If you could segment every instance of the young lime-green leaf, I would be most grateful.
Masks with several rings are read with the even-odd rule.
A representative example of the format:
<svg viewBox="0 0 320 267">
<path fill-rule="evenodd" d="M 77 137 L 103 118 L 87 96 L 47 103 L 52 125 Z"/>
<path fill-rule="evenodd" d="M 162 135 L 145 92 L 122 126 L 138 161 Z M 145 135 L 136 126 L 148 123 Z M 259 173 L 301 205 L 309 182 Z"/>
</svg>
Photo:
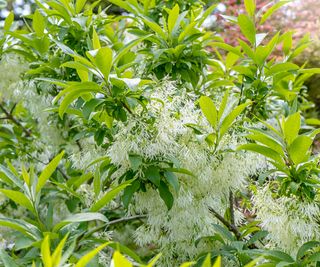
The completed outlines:
<svg viewBox="0 0 320 267">
<path fill-rule="evenodd" d="M 254 23 L 252 19 L 246 15 L 242 14 L 241 13 L 238 17 L 238 24 L 240 28 L 241 31 L 244 35 L 250 42 L 253 46 L 255 43 L 256 35 L 256 31 Z"/>
<path fill-rule="evenodd" d="M 159 36 L 165 40 L 167 40 L 167 36 L 160 26 L 157 23 L 146 17 L 143 17 L 142 19 L 145 24 L 153 31 L 159 35 Z"/>
<path fill-rule="evenodd" d="M 201 96 L 199 102 L 200 107 L 204 115 L 210 124 L 215 130 L 217 126 L 217 118 L 218 116 L 216 107 L 212 100 L 209 97 L 205 96 Z"/>
<path fill-rule="evenodd" d="M 40 175 L 38 181 L 36 188 L 36 192 L 38 193 L 42 188 L 54 172 L 58 166 L 61 160 L 64 155 L 64 151 L 63 151 L 53 159 L 44 169 Z"/>
<path fill-rule="evenodd" d="M 274 150 L 280 154 L 280 155 L 284 155 L 283 149 L 281 145 L 281 144 L 270 136 L 265 134 L 258 131 L 254 131 L 253 134 L 248 135 L 247 138 L 260 143 Z"/>
<path fill-rule="evenodd" d="M 212 5 L 206 9 L 204 13 L 201 16 L 199 20 L 197 20 L 197 23 L 200 28 L 208 16 L 212 14 L 212 13 L 216 8 L 218 4 L 214 4 Z"/>
<path fill-rule="evenodd" d="M 45 19 L 38 9 L 37 9 L 34 14 L 33 17 L 33 21 L 32 25 L 35 32 L 38 37 L 42 37 L 44 34 L 45 26 L 46 24 Z"/>
<path fill-rule="evenodd" d="M 50 250 L 50 240 L 49 235 L 46 235 L 41 244 L 41 255 L 42 261 L 44 265 L 44 267 L 53 267 L 53 263 Z"/>
<path fill-rule="evenodd" d="M 89 262 L 104 248 L 111 242 L 107 242 L 99 246 L 90 252 L 85 255 L 81 258 L 80 259 L 75 265 L 75 267 L 86 267 Z M 125 267 L 124 265 L 123 267 Z"/>
<path fill-rule="evenodd" d="M 114 267 L 133 267 L 132 263 L 123 256 L 119 251 L 115 251 L 113 255 L 112 262 L 113 260 Z"/>
<path fill-rule="evenodd" d="M 297 165 L 303 162 L 308 159 L 309 155 L 309 150 L 312 144 L 313 140 L 309 137 L 304 135 L 300 135 L 292 142 L 288 149 L 289 155 L 293 162 Z"/>
<path fill-rule="evenodd" d="M 87 1 L 88 0 L 76 0 L 76 3 L 75 10 L 77 14 L 81 12 L 85 5 Z"/>
<path fill-rule="evenodd" d="M 245 7 L 247 12 L 249 16 L 254 17 L 256 9 L 256 5 L 255 0 L 244 0 Z"/>
<path fill-rule="evenodd" d="M 225 134 L 232 125 L 237 117 L 242 113 L 245 108 L 251 104 L 251 102 L 246 102 L 248 103 L 244 103 L 238 106 L 234 109 L 226 116 L 221 124 L 220 131 L 220 138 Z"/>
<path fill-rule="evenodd" d="M 27 171 L 26 167 L 23 165 L 22 166 L 22 176 L 25 182 L 29 187 L 30 185 L 30 176 L 28 172 Z"/>
<path fill-rule="evenodd" d="M 6 17 L 3 29 L 5 31 L 9 31 L 12 24 L 14 20 L 14 14 L 12 10 L 7 17 Z"/>
<path fill-rule="evenodd" d="M 270 8 L 263 14 L 261 18 L 260 23 L 261 24 L 265 23 L 266 20 L 275 12 L 284 5 L 292 1 L 282 1 L 282 0 L 278 2 Z"/>
<path fill-rule="evenodd" d="M 58 267 L 60 266 L 60 262 L 62 257 L 62 252 L 67 239 L 69 235 L 67 234 L 66 234 L 63 239 L 59 242 L 58 246 L 57 246 L 52 255 L 52 266 L 54 267 Z"/>
<path fill-rule="evenodd" d="M 169 34 L 172 34 L 172 32 L 174 28 L 178 18 L 179 14 L 180 11 L 179 6 L 177 3 L 173 8 L 174 9 L 170 10 L 168 18 L 168 28 Z"/>
<path fill-rule="evenodd" d="M 161 253 L 158 254 L 150 261 L 146 267 L 154 267 L 156 262 L 158 261 L 161 256 Z"/>
<path fill-rule="evenodd" d="M 277 152 L 272 149 L 265 146 L 260 145 L 251 143 L 253 144 L 245 144 L 238 147 L 237 150 L 246 150 L 255 152 L 260 154 L 268 158 L 273 160 L 278 163 L 283 163 L 283 159 L 281 157 Z"/>
<path fill-rule="evenodd" d="M 31 201 L 22 193 L 18 191 L 11 190 L 5 189 L 0 189 L 0 192 L 4 194 L 5 196 L 9 198 L 16 203 L 26 208 L 33 213 L 35 212 L 34 208 Z"/>
<path fill-rule="evenodd" d="M 105 80 L 107 80 L 109 76 L 112 65 L 113 55 L 112 50 L 108 47 L 103 47 L 99 49 L 95 57 L 95 63 L 96 65 L 103 75 Z"/>
<path fill-rule="evenodd" d="M 93 49 L 100 49 L 101 47 L 101 46 L 100 42 L 99 37 L 95 29 L 93 27 L 93 38 L 92 36 Z"/>
<path fill-rule="evenodd" d="M 221 256 L 218 256 L 215 262 L 212 267 L 221 267 Z"/>
<path fill-rule="evenodd" d="M 287 63 L 278 63 L 274 65 L 267 71 L 266 70 L 266 75 L 271 76 L 278 73 L 283 72 L 294 71 L 299 69 L 299 66 L 295 64 L 290 62 L 285 62 Z"/>
<path fill-rule="evenodd" d="M 301 117 L 299 112 L 297 112 L 287 117 L 282 126 L 285 139 L 288 145 L 289 145 L 295 140 L 298 135 L 301 125 Z"/>
<path fill-rule="evenodd" d="M 104 207 L 115 197 L 124 189 L 131 184 L 132 180 L 130 180 L 128 181 L 123 183 L 109 191 L 101 198 L 91 207 L 90 211 L 95 212 L 103 208 Z"/>
</svg>

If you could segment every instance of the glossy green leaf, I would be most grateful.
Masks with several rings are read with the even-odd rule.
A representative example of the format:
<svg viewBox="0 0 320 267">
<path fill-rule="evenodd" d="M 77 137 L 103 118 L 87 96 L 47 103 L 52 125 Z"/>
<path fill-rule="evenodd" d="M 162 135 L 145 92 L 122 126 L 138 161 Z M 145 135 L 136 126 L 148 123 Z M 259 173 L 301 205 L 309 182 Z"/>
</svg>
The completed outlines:
<svg viewBox="0 0 320 267">
<path fill-rule="evenodd" d="M 53 230 L 55 232 L 59 231 L 60 229 L 72 223 L 76 223 L 94 221 L 96 220 L 104 222 L 108 222 L 108 220 L 103 214 L 95 212 L 81 212 L 83 213 L 73 214 L 71 215 L 65 219 L 60 222 L 56 225 L 55 226 Z"/>
<path fill-rule="evenodd" d="M 277 152 L 272 149 L 265 146 L 260 145 L 256 144 L 245 144 L 238 147 L 237 150 L 246 150 L 255 152 L 260 154 L 274 161 L 279 163 L 283 163 L 283 159 L 281 157 Z"/>
<path fill-rule="evenodd" d="M 38 37 L 43 37 L 46 24 L 45 19 L 38 9 L 37 9 L 34 14 L 33 17 L 33 21 L 32 25 L 35 32 Z"/>
<path fill-rule="evenodd" d="M 76 2 L 75 9 L 76 13 L 80 13 L 84 7 L 87 1 L 88 0 L 76 0 Z"/>
<path fill-rule="evenodd" d="M 287 142 L 289 146 L 292 142 L 298 135 L 300 129 L 301 123 L 301 117 L 299 112 L 298 112 L 291 115 L 287 118 L 285 120 L 282 127 L 283 127 L 283 131 L 286 142 Z"/>
<path fill-rule="evenodd" d="M 116 187 L 112 189 L 106 193 L 95 203 L 93 205 L 90 209 L 91 212 L 96 212 L 103 208 L 104 207 L 111 201 L 112 201 L 114 197 L 115 197 L 123 190 L 132 183 L 132 179 L 128 181 L 123 183 Z"/>
<path fill-rule="evenodd" d="M 308 150 L 309 152 L 310 146 L 311 146 L 313 141 L 310 137 L 304 135 L 300 135 L 302 136 L 299 136 L 293 141 L 289 147 L 288 151 L 290 156 L 292 160 L 295 164 L 299 164 L 308 159 L 309 155 Z"/>
<path fill-rule="evenodd" d="M 245 108 L 251 104 L 251 102 L 247 102 L 238 106 L 229 113 L 224 119 L 221 124 L 220 129 L 220 138 L 225 134 L 235 121 L 236 118 L 242 113 Z"/>
<path fill-rule="evenodd" d="M 251 18 L 246 15 L 242 14 L 241 13 L 238 17 L 238 23 L 240 27 L 241 32 L 243 33 L 245 37 L 249 40 L 251 44 L 255 44 L 256 35 L 256 31 L 254 23 Z"/>
<path fill-rule="evenodd" d="M 89 262 L 103 249 L 110 243 L 108 242 L 101 245 L 94 249 L 93 250 L 82 257 L 80 259 L 75 265 L 75 267 L 86 267 Z M 125 267 L 124 265 L 123 267 Z"/>
<path fill-rule="evenodd" d="M 255 0 L 244 0 L 245 7 L 247 12 L 249 16 L 253 17 L 255 15 L 256 5 Z"/>
<path fill-rule="evenodd" d="M 209 97 L 205 96 L 201 96 L 199 101 L 200 107 L 203 113 L 210 124 L 214 129 L 217 127 L 217 118 L 218 116 L 216 107 L 213 102 Z"/>
<path fill-rule="evenodd" d="M 33 213 L 35 213 L 35 210 L 31 201 L 22 193 L 21 192 L 7 189 L 0 189 L 0 192 L 4 194 L 7 197 L 16 203 L 24 207 Z"/>
<path fill-rule="evenodd" d="M 44 169 L 39 176 L 36 188 L 36 192 L 38 192 L 42 189 L 45 184 L 49 179 L 57 168 L 60 162 L 64 155 L 64 151 L 63 151 L 55 157 Z"/>
</svg>

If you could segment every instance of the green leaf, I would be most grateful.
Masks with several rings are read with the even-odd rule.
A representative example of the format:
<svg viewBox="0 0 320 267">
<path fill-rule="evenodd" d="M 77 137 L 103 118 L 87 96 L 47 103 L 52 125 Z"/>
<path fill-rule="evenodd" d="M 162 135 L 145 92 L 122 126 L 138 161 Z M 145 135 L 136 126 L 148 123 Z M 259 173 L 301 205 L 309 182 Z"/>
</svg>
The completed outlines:
<svg viewBox="0 0 320 267">
<path fill-rule="evenodd" d="M 98 197 L 100 193 L 101 189 L 101 178 L 99 168 L 97 168 L 94 175 L 93 184 L 94 192 L 96 197 Z"/>
<path fill-rule="evenodd" d="M 257 130 L 251 130 L 252 134 L 251 134 L 246 137 L 254 141 L 259 142 L 274 150 L 280 154 L 280 155 L 284 155 L 284 152 L 281 144 L 275 139 L 270 135 L 268 135 L 265 133 L 261 131 Z"/>
<path fill-rule="evenodd" d="M 201 27 L 204 22 L 208 16 L 212 14 L 212 13 L 216 8 L 218 4 L 214 4 L 209 7 L 207 8 L 206 9 L 202 15 L 201 14 L 201 18 L 197 21 L 199 27 Z"/>
<path fill-rule="evenodd" d="M 107 80 L 109 76 L 112 66 L 113 54 L 111 49 L 107 47 L 103 47 L 99 49 L 95 57 L 95 63 L 96 65 L 103 75 L 105 80 Z"/>
<path fill-rule="evenodd" d="M 217 116 L 218 123 L 221 119 L 227 104 L 229 96 L 229 92 L 228 89 L 225 93 L 221 102 Z"/>
<path fill-rule="evenodd" d="M 165 170 L 164 175 L 169 184 L 174 188 L 175 192 L 178 192 L 179 190 L 180 184 L 179 186 L 179 181 L 175 174 L 171 172 L 167 171 L 166 172 Z"/>
<path fill-rule="evenodd" d="M 244 0 L 245 7 L 247 12 L 249 16 L 254 17 L 256 8 L 256 5 L 255 0 Z"/>
<path fill-rule="evenodd" d="M 173 196 L 170 191 L 167 185 L 162 181 L 160 181 L 160 184 L 158 188 L 161 199 L 162 198 L 166 205 L 169 211 L 172 208 L 174 200 Z"/>
<path fill-rule="evenodd" d="M 135 171 L 137 171 L 141 165 L 143 161 L 142 162 L 142 157 L 138 155 L 129 155 L 129 158 L 132 170 Z"/>
<path fill-rule="evenodd" d="M 160 171 L 158 167 L 153 166 L 149 166 L 145 171 L 144 173 L 146 178 L 150 181 L 155 185 L 158 187 L 160 186 Z"/>
<path fill-rule="evenodd" d="M 286 142 L 287 142 L 289 146 L 292 142 L 298 135 L 301 125 L 301 119 L 299 111 L 287 117 L 282 126 L 283 127 L 283 131 Z"/>
<path fill-rule="evenodd" d="M 0 165 L 0 179 L 4 181 L 6 183 L 12 185 L 14 185 L 18 187 L 23 190 L 24 189 L 22 181 L 17 177 L 15 175 L 13 172 L 2 165 Z"/>
<path fill-rule="evenodd" d="M 31 201 L 22 193 L 18 191 L 11 190 L 5 189 L 0 189 L 0 192 L 4 194 L 5 196 L 9 198 L 16 203 L 26 208 L 33 213 L 35 213 L 35 210 Z"/>
<path fill-rule="evenodd" d="M 82 257 L 80 259 L 75 265 L 75 267 L 86 267 L 87 265 L 96 255 L 97 254 L 111 242 L 108 242 L 101 245 L 94 249 L 93 250 Z"/>
<path fill-rule="evenodd" d="M 156 33 L 165 40 L 167 40 L 167 35 L 165 33 L 157 23 L 146 17 L 142 17 L 143 22 L 153 31 Z"/>
<path fill-rule="evenodd" d="M 278 63 L 274 65 L 267 71 L 266 70 L 266 75 L 270 76 L 274 76 L 272 75 L 283 72 L 294 71 L 299 69 L 299 66 L 293 63 L 287 62 L 285 63 Z"/>
<path fill-rule="evenodd" d="M 49 267 L 53 266 L 53 265 L 50 249 L 50 236 L 48 235 L 46 235 L 41 244 L 41 257 L 45 267 Z"/>
<path fill-rule="evenodd" d="M 254 23 L 251 18 L 246 15 L 242 14 L 240 14 L 238 18 L 238 22 L 241 31 L 244 35 L 250 42 L 253 46 L 255 44 L 256 32 L 255 26 Z"/>
<path fill-rule="evenodd" d="M 220 131 L 220 138 L 225 134 L 232 125 L 237 117 L 241 114 L 246 107 L 252 103 L 250 102 L 246 102 L 248 103 L 244 103 L 238 106 L 234 109 L 226 116 L 221 124 Z"/>
<path fill-rule="evenodd" d="M 320 242 L 318 241 L 309 241 L 311 242 L 307 242 L 302 245 L 299 249 L 297 253 L 296 259 L 297 261 L 302 259 L 305 255 L 307 251 L 314 248 L 315 247 L 320 245 Z"/>
<path fill-rule="evenodd" d="M 14 230 L 18 231 L 34 240 L 38 240 L 40 238 L 41 234 L 39 230 L 33 225 L 24 221 L 15 219 L 12 219 L 4 217 L 0 217 L 0 226 L 7 227 Z"/>
<path fill-rule="evenodd" d="M 115 251 L 112 258 L 114 265 L 114 266 L 125 267 L 133 267 L 133 264 L 122 255 L 119 251 Z"/>
<path fill-rule="evenodd" d="M 113 64 L 117 64 L 121 59 L 124 56 L 129 52 L 129 50 L 137 45 L 147 38 L 148 38 L 153 35 L 147 35 L 142 37 L 131 41 L 121 48 L 118 52 L 114 59 Z"/>
<path fill-rule="evenodd" d="M 3 28 L 4 31 L 9 31 L 12 24 L 14 20 L 14 14 L 12 10 L 7 17 L 6 17 Z"/>
<path fill-rule="evenodd" d="M 174 9 L 170 10 L 168 18 L 168 31 L 171 36 L 172 33 L 176 23 L 178 23 L 177 21 L 179 14 L 180 11 L 179 6 L 177 3 L 173 8 Z"/>
<path fill-rule="evenodd" d="M 54 226 L 53 231 L 53 232 L 57 232 L 62 228 L 72 223 L 76 223 L 93 221 L 97 220 L 105 222 L 108 222 L 108 220 L 103 214 L 95 212 L 82 212 L 84 213 L 73 214 L 71 215 Z"/>
<path fill-rule="evenodd" d="M 101 46 L 100 42 L 99 37 L 95 29 L 93 27 L 93 36 L 92 41 L 93 45 L 93 49 L 100 49 L 101 47 Z"/>
<path fill-rule="evenodd" d="M 260 24 L 262 24 L 276 11 L 284 5 L 292 1 L 282 1 L 282 0 L 278 2 L 266 11 L 262 16 L 260 22 Z"/>
<path fill-rule="evenodd" d="M 64 151 L 63 151 L 53 159 L 45 168 L 40 175 L 37 183 L 36 190 L 37 194 L 40 191 L 47 181 L 51 176 L 54 172 L 58 166 L 61 160 L 64 155 Z"/>
<path fill-rule="evenodd" d="M 70 234 L 66 234 L 62 240 L 60 241 L 58 245 L 54 251 L 52 255 L 53 266 L 59 266 L 61 265 L 61 261 L 63 249 L 67 239 L 69 235 Z"/>
<path fill-rule="evenodd" d="M 133 182 L 133 180 L 129 180 L 112 189 L 109 191 L 92 206 L 90 210 L 91 212 L 95 212 L 98 211 L 104 207 L 115 197 L 123 190 Z"/>
<path fill-rule="evenodd" d="M 4 267 L 19 267 L 19 265 L 17 265 L 15 261 L 6 253 L 4 249 L 0 249 L 0 258 L 2 262 L 4 265 Z"/>
<path fill-rule="evenodd" d="M 313 140 L 309 137 L 304 135 L 300 135 L 302 136 L 299 136 L 293 141 L 289 147 L 288 151 L 291 159 L 296 165 L 299 164 L 308 159 L 309 155 L 308 150 L 309 150 L 311 145 L 312 145 Z"/>
<path fill-rule="evenodd" d="M 80 13 L 84 7 L 87 1 L 88 0 L 76 0 L 76 4 L 75 9 L 76 7 L 76 13 Z"/>
<path fill-rule="evenodd" d="M 215 130 L 217 126 L 217 120 L 218 114 L 217 116 L 217 111 L 216 107 L 213 102 L 209 97 L 205 96 L 201 96 L 199 101 L 200 107 L 203 113 L 210 124 Z"/>
<path fill-rule="evenodd" d="M 38 37 L 42 37 L 44 35 L 44 31 L 46 24 L 45 19 L 42 15 L 38 9 L 37 9 L 34 14 L 33 17 L 33 21 L 32 25 L 35 32 Z"/>
<path fill-rule="evenodd" d="M 237 150 L 246 150 L 256 152 L 270 159 L 274 160 L 274 161 L 282 164 L 283 163 L 283 159 L 281 157 L 277 152 L 272 149 L 265 146 L 260 145 L 251 143 L 253 144 L 245 144 L 238 147 Z"/>
</svg>

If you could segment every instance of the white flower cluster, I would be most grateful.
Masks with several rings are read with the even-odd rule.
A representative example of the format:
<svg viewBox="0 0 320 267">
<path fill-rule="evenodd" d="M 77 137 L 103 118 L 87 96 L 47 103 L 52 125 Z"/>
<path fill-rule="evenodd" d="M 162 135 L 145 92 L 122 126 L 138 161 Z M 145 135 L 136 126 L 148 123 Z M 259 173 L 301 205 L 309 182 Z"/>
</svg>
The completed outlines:
<svg viewBox="0 0 320 267">
<path fill-rule="evenodd" d="M 41 83 L 41 90 L 46 91 L 40 94 L 37 92 L 37 88 L 35 82 L 26 80 L 22 81 L 20 76 L 28 69 L 28 65 L 17 56 L 8 54 L 10 55 L 4 55 L 0 62 L 0 100 L 6 101 L 10 101 L 14 103 L 21 103 L 27 109 L 31 116 L 36 122 L 39 137 L 35 139 L 33 144 L 36 149 L 30 154 L 41 162 L 48 163 L 58 152 L 61 147 L 61 145 L 65 143 L 61 130 L 57 129 L 57 125 L 56 121 L 50 118 L 50 113 L 45 110 L 51 107 L 52 97 L 48 93 L 50 86 L 48 83 Z M 39 167 L 44 167 L 41 163 Z"/>
<path fill-rule="evenodd" d="M 253 198 L 253 205 L 254 205 L 257 218 L 256 219 L 262 222 L 261 224 L 262 228 L 268 231 L 269 247 L 278 249 L 282 249 L 294 257 L 299 247 L 304 243 L 313 240 L 320 240 L 320 228 L 319 224 L 320 214 L 320 209 L 317 203 L 304 202 L 294 197 L 284 197 L 274 198 L 268 185 L 263 188 L 259 188 Z"/>
<path fill-rule="evenodd" d="M 204 247 L 194 247 L 195 240 L 203 236 L 214 235 L 212 224 L 218 221 L 208 211 L 209 206 L 223 214 L 228 206 L 227 196 L 230 188 L 237 189 L 244 188 L 248 175 L 255 173 L 264 161 L 255 155 L 227 152 L 215 155 L 204 141 L 197 140 L 192 130 L 184 125 L 189 123 L 196 124 L 209 128 L 200 111 L 195 105 L 193 100 L 184 93 L 177 97 L 177 90 L 172 82 L 166 82 L 156 89 L 152 96 L 154 100 L 148 107 L 148 115 L 130 120 L 120 128 L 115 137 L 115 141 L 108 151 L 108 155 L 114 164 L 121 168 L 113 176 L 118 177 L 130 168 L 129 154 L 138 154 L 149 160 L 161 157 L 168 159 L 174 159 L 179 162 L 181 168 L 187 169 L 195 175 L 177 174 L 181 185 L 179 193 L 175 195 L 173 208 L 169 212 L 157 192 L 149 186 L 147 192 L 136 194 L 135 203 L 131 208 L 131 213 L 148 213 L 147 223 L 139 228 L 134 235 L 138 245 L 145 246 L 151 244 L 157 244 L 164 255 L 161 259 L 164 266 L 171 266 L 178 257 L 178 262 L 194 258 Z M 221 145 L 224 149 L 236 146 L 238 141 L 235 136 L 226 136 Z M 145 122 L 150 115 L 156 118 L 153 124 Z M 238 223 L 242 218 L 240 212 L 236 212 L 236 219 Z"/>
</svg>

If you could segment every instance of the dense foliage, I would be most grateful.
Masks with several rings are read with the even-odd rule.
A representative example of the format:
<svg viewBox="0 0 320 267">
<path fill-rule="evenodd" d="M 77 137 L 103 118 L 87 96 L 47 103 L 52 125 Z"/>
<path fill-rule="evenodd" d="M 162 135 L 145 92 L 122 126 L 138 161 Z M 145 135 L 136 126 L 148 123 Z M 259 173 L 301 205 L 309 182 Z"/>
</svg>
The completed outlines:
<svg viewBox="0 0 320 267">
<path fill-rule="evenodd" d="M 294 61 L 311 42 L 308 34 L 296 42 L 291 31 L 266 32 L 265 22 L 289 1 L 269 2 L 260 7 L 254 0 L 245 0 L 243 13 L 223 17 L 241 33 L 236 44 L 225 42 L 224 36 L 205 27 L 211 14 L 217 11 L 218 3 L 209 6 L 201 1 L 157 0 L 110 0 L 111 7 L 121 11 L 119 15 L 109 13 L 96 2 L 81 0 L 36 1 L 36 12 L 23 18 L 23 23 L 15 21 L 16 15 L 12 12 L 6 17 L 0 39 L 0 241 L 0 266 L 78 266 L 204 266 L 269 266 L 320 266 L 319 155 L 313 152 L 313 140 L 320 131 L 314 127 L 319 121 L 315 118 L 305 118 L 305 113 L 312 104 L 307 100 L 305 81 L 320 70 L 297 65 Z"/>
</svg>

